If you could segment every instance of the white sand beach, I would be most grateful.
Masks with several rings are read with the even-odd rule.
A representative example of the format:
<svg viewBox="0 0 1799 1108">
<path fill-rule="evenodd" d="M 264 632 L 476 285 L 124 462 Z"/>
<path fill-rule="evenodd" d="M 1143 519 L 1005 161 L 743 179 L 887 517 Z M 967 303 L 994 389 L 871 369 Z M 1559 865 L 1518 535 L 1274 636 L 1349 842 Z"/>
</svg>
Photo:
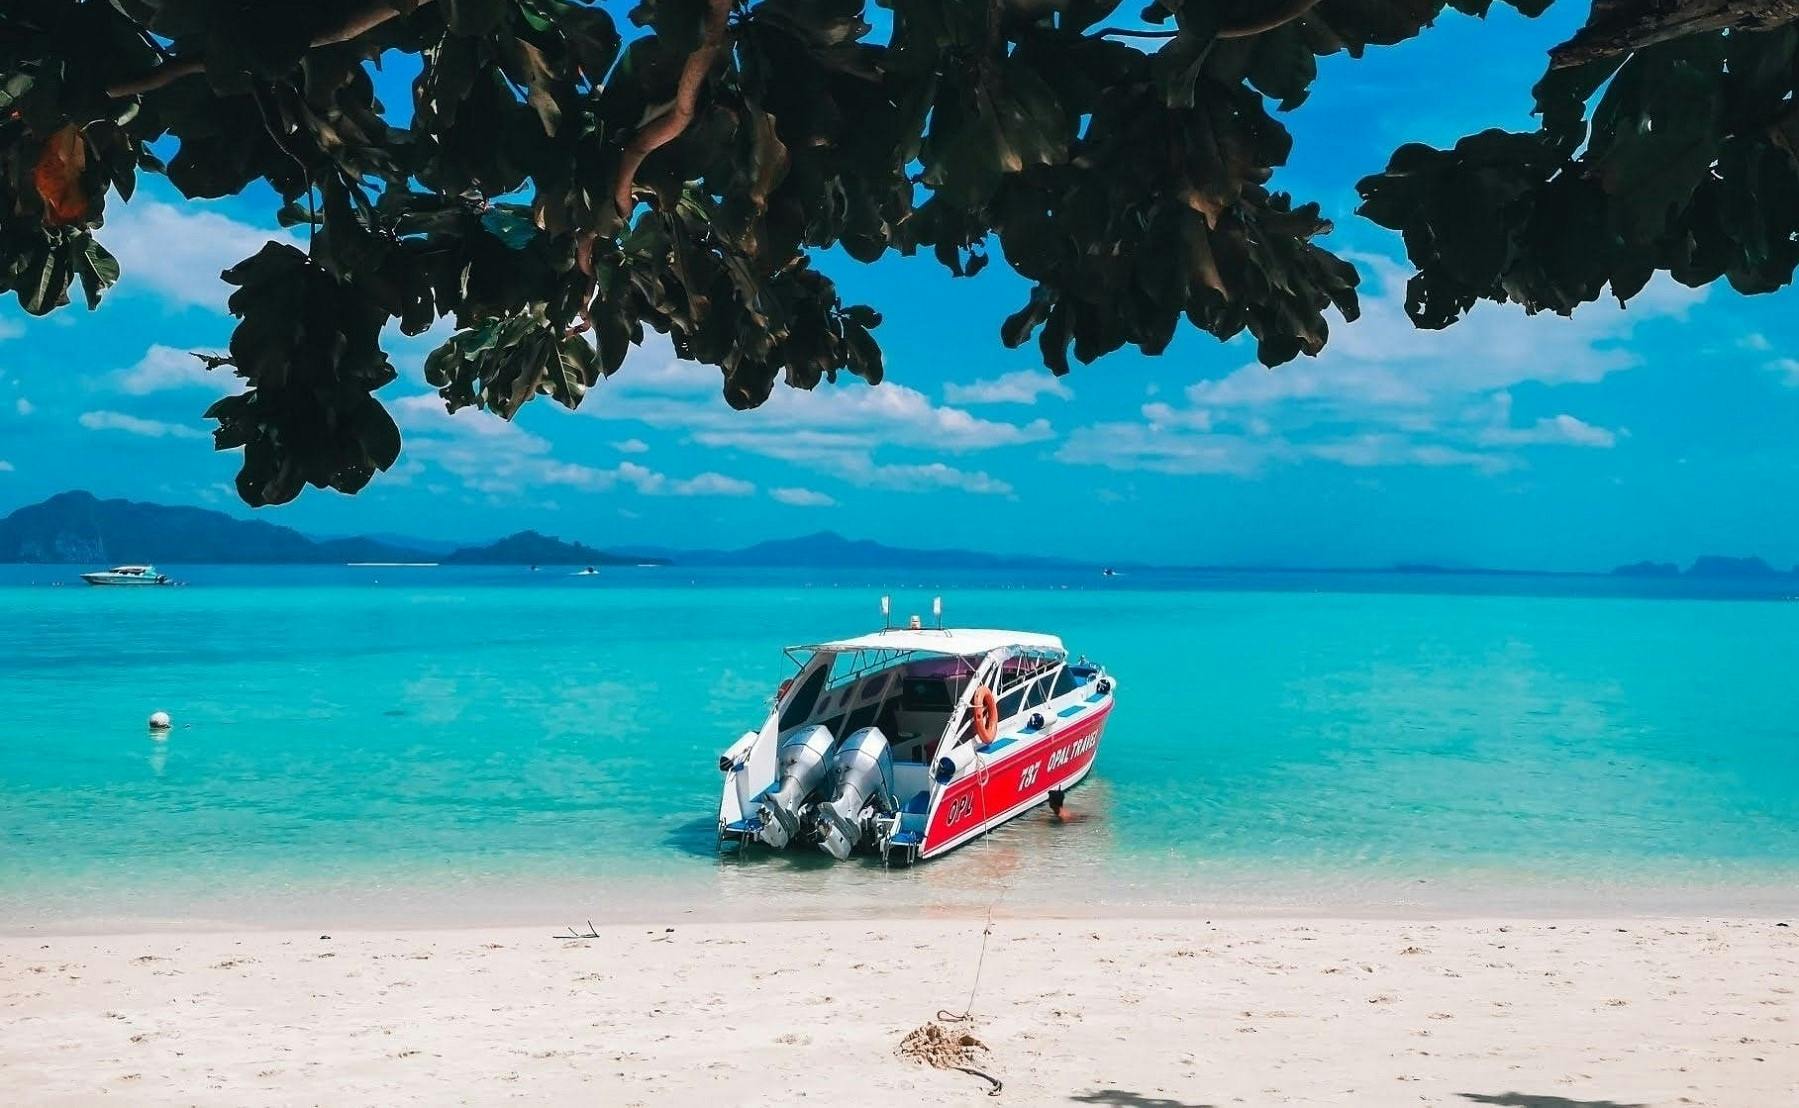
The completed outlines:
<svg viewBox="0 0 1799 1108">
<path fill-rule="evenodd" d="M 1349 919 L 994 919 L 969 1021 L 943 1025 L 952 1037 L 975 1036 L 972 1066 L 1005 1083 L 997 1100 L 979 1075 L 931 1068 L 898 1052 L 907 1033 L 969 1002 L 985 919 L 887 919 L 868 921 L 602 925 L 594 939 L 553 939 L 555 928 L 325 932 L 202 931 L 0 938 L 0 1089 L 7 1104 L 378 1104 L 540 1102 L 630 1105 L 869 1103 L 1101 1104 L 1145 1108 L 1230 1104 L 1505 1105 L 1526 1108 L 1710 1105 L 1728 1108 L 1799 1103 L 1799 929 L 1774 918 L 1660 918 L 1389 921 Z"/>
</svg>

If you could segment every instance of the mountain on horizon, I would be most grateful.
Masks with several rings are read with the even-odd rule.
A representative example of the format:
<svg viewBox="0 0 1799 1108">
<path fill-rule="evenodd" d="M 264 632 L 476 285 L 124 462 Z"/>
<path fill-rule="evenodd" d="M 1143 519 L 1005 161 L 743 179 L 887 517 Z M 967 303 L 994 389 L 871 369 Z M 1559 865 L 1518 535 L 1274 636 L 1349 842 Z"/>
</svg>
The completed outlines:
<svg viewBox="0 0 1799 1108">
<path fill-rule="evenodd" d="M 1691 577 L 1728 577 L 1732 578 L 1777 576 L 1784 572 L 1775 568 L 1759 557 L 1731 557 L 1712 555 L 1704 555 L 1696 559 L 1686 572 Z"/>
<path fill-rule="evenodd" d="M 442 562 L 447 565 L 584 565 L 589 566 L 635 564 L 645 559 L 605 551 L 541 534 L 528 529 L 486 545 L 460 548 L 443 557 Z"/>
<path fill-rule="evenodd" d="M 323 564 L 362 561 L 431 561 L 418 552 L 363 538 L 315 541 L 290 528 L 260 521 L 244 520 L 208 509 L 99 498 L 85 491 L 71 491 L 15 511 L 0 521 L 0 562 L 94 564 L 126 562 L 282 564 Z"/>
<path fill-rule="evenodd" d="M 202 508 L 100 498 L 84 491 L 70 491 L 16 510 L 0 520 L 0 563 L 97 564 L 141 563 L 190 564 L 341 564 L 357 562 L 437 562 L 460 565 L 604 565 L 677 563 L 696 566 L 756 565 L 822 568 L 852 565 L 886 568 L 1090 568 L 1089 564 L 1067 559 L 1003 555 L 955 549 L 913 550 L 848 538 L 831 531 L 759 543 L 737 550 L 686 550 L 644 546 L 613 552 L 527 530 L 483 545 L 408 541 L 396 535 L 311 538 L 291 528 Z"/>
<path fill-rule="evenodd" d="M 526 531 L 487 545 L 461 546 L 446 555 L 439 549 L 420 549 L 366 536 L 314 540 L 286 526 L 239 518 L 209 509 L 100 498 L 84 491 L 70 491 L 15 511 L 0 520 L 0 563 L 111 565 L 125 563 L 202 564 L 344 564 L 360 562 L 452 562 L 463 564 L 615 564 L 638 561 Z"/>
<path fill-rule="evenodd" d="M 1791 576 L 1799 576 L 1799 565 L 1789 572 L 1778 569 L 1759 557 L 1738 557 L 1715 555 L 1700 555 L 1684 571 L 1674 563 L 1644 561 L 1615 567 L 1610 573 L 1615 576 L 1672 578 L 1677 577 L 1721 579 L 1752 579 Z"/>
<path fill-rule="evenodd" d="M 1090 568 L 1095 564 L 1067 558 L 1005 555 L 957 549 L 912 549 L 888 546 L 871 540 L 850 539 L 828 530 L 792 538 L 769 540 L 736 550 L 669 551 L 670 559 L 684 565 L 775 565 L 809 568 L 856 566 L 887 568 L 1029 568 L 1057 569 Z"/>
<path fill-rule="evenodd" d="M 407 539 L 391 533 L 315 539 L 291 528 L 202 508 L 100 498 L 86 491 L 69 491 L 20 508 L 0 520 L 0 563 L 81 564 L 343 564 L 359 562 L 405 562 L 462 565 L 614 565 L 648 563 L 693 566 L 776 566 L 800 569 L 859 567 L 883 569 L 1039 569 L 1096 571 L 1100 563 L 1069 558 L 1002 554 L 952 548 L 914 549 L 847 537 L 829 530 L 732 549 L 684 549 L 645 544 L 607 550 L 527 529 L 486 544 Z M 1612 576 L 1727 580 L 1782 579 L 1799 573 L 1776 568 L 1761 558 L 1701 555 L 1685 570 L 1671 563 L 1644 561 L 1615 567 Z M 1516 574 L 1534 572 L 1407 564 L 1373 572 L 1457 574 Z M 1222 566 L 1201 568 L 1217 572 L 1254 571 L 1256 567 Z M 1155 567 L 1113 562 L 1115 568 L 1134 570 Z"/>
</svg>

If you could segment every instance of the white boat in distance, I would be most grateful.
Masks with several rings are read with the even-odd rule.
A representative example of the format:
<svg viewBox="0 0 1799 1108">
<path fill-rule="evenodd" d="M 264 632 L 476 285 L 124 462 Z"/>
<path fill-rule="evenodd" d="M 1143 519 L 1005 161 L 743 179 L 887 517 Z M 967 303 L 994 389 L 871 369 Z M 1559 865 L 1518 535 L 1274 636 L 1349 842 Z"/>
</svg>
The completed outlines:
<svg viewBox="0 0 1799 1108">
<path fill-rule="evenodd" d="M 158 573 L 151 565 L 127 565 L 116 567 L 108 571 L 81 574 L 82 580 L 91 585 L 143 586 L 154 585 L 173 585 L 172 579 Z"/>
<path fill-rule="evenodd" d="M 800 668 L 780 689 L 762 729 L 745 734 L 718 759 L 725 778 L 718 820 L 719 842 L 780 848 L 810 842 L 840 860 L 859 847 L 879 854 L 885 862 L 911 862 L 944 854 L 1079 783 L 1090 771 L 1113 703 L 1115 682 L 1099 666 L 1071 661 L 1056 636 L 1003 630 L 908 627 L 788 649 Z"/>
</svg>

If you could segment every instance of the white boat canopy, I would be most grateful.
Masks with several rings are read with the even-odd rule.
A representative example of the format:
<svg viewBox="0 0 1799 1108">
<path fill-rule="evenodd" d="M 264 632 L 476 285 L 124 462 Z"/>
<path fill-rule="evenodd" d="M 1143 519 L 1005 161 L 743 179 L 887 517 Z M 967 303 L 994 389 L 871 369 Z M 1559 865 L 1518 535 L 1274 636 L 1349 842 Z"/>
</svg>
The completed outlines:
<svg viewBox="0 0 1799 1108">
<path fill-rule="evenodd" d="M 843 652 L 873 650 L 956 656 L 982 655 L 1008 648 L 1025 653 L 1067 655 L 1060 637 L 1055 636 L 995 629 L 935 629 L 895 628 L 840 640 L 789 647 L 788 652 Z"/>
</svg>

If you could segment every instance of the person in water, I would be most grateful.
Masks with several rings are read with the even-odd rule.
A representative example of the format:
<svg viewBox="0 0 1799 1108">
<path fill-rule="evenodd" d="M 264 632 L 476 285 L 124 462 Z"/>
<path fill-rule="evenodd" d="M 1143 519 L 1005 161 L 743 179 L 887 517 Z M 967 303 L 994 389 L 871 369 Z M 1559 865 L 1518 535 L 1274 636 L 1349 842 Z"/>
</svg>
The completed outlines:
<svg viewBox="0 0 1799 1108">
<path fill-rule="evenodd" d="M 1051 791 L 1048 798 L 1048 802 L 1052 818 L 1057 822 L 1063 824 L 1081 822 L 1086 818 L 1084 814 L 1077 813 L 1065 807 L 1065 793 L 1061 791 Z"/>
</svg>

